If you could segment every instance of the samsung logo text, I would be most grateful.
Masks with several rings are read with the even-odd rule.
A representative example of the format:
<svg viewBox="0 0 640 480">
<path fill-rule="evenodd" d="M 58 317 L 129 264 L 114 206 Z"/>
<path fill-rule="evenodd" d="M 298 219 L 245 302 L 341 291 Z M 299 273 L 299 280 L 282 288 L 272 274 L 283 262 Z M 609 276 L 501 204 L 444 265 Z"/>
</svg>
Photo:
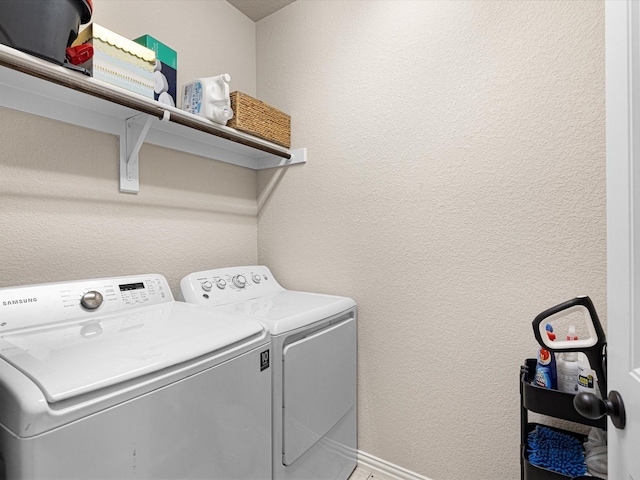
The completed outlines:
<svg viewBox="0 0 640 480">
<path fill-rule="evenodd" d="M 25 304 L 37 302 L 37 298 L 33 297 L 35 298 L 29 298 L 10 300 L 2 301 L 2 306 L 8 306 Z"/>
</svg>

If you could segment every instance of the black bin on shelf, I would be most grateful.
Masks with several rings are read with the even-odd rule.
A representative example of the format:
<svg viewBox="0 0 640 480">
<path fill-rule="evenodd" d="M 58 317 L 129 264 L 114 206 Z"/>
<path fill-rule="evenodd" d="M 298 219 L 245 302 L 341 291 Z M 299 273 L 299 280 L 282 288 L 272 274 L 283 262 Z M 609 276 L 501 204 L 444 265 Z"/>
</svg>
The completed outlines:
<svg viewBox="0 0 640 480">
<path fill-rule="evenodd" d="M 66 48 L 76 39 L 81 24 L 89 22 L 92 14 L 92 0 L 0 0 L 0 43 L 61 65 L 65 62 Z"/>
<path fill-rule="evenodd" d="M 589 426 L 597 427 L 607 430 L 607 421 L 606 417 L 596 420 L 590 420 L 580 415 L 575 409 L 573 405 L 574 394 L 567 393 L 536 386 L 531 383 L 535 374 L 536 359 L 526 359 L 525 364 L 521 366 L 520 377 L 521 419 L 521 480 L 570 480 L 574 478 L 578 479 L 583 477 L 570 477 L 557 472 L 536 466 L 529 462 L 527 447 L 528 442 L 527 435 L 539 424 L 529 423 L 528 418 L 529 411 Z M 557 428 L 549 427 L 562 433 L 573 436 L 583 443 L 587 440 L 586 436 Z M 584 477 L 593 480 L 598 480 L 598 477 Z"/>
</svg>

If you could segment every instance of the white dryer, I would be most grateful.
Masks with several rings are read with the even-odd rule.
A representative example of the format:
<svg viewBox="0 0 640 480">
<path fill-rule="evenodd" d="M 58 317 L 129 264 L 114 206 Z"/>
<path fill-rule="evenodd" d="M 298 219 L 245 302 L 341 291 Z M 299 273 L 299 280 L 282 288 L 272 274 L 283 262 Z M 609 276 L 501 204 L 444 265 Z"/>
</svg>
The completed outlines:
<svg viewBox="0 0 640 480">
<path fill-rule="evenodd" d="M 181 298 L 188 302 L 200 305 L 207 305 L 220 312 L 244 315 L 262 322 L 271 332 L 272 345 L 273 413 L 273 480 L 346 480 L 355 468 L 357 460 L 356 393 L 357 378 L 356 305 L 351 298 L 285 290 L 275 279 L 267 267 L 263 266 L 225 268 L 192 273 L 181 280 Z"/>
<path fill-rule="evenodd" d="M 174 301 L 166 281 L 161 275 L 148 275 L 35 285 L 0 289 L 0 452 L 2 459 L 0 477 L 13 480 L 90 479 L 211 479 L 226 480 L 269 479 L 271 475 L 271 423 L 270 372 L 262 361 L 270 352 L 269 335 L 259 322 Z"/>
</svg>

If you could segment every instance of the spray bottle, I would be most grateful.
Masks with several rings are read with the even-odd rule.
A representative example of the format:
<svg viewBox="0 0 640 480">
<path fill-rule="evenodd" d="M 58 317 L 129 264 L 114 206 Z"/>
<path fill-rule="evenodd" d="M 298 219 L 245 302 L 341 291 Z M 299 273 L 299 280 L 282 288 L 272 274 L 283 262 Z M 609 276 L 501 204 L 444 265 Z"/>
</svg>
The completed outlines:
<svg viewBox="0 0 640 480">
<path fill-rule="evenodd" d="M 540 347 L 538 352 L 535 376 L 535 384 L 538 386 L 551 389 L 557 389 L 557 370 L 555 354 L 551 352 L 543 347 Z M 553 327 L 547 323 L 546 328 L 547 336 L 552 342 L 556 337 L 553 331 Z"/>
</svg>

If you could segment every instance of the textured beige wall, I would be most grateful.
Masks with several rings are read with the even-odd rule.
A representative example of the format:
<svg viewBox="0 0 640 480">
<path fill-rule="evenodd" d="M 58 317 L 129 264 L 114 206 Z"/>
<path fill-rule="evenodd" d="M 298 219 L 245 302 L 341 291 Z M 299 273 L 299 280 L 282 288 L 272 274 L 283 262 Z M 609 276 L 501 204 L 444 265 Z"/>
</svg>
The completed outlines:
<svg viewBox="0 0 640 480">
<path fill-rule="evenodd" d="M 522 360 L 536 353 L 530 322 L 541 310 L 579 294 L 590 294 L 603 318 L 606 312 L 605 241 L 604 8 L 603 1 L 346 1 L 300 0 L 257 23 L 257 89 L 259 97 L 292 115 L 293 146 L 309 148 L 309 164 L 259 173 L 259 261 L 268 264 L 286 287 L 353 296 L 359 303 L 359 449 L 437 480 L 494 480 L 519 478 L 519 402 L 517 377 Z"/>
<path fill-rule="evenodd" d="M 166 275 L 175 295 L 181 276 L 205 268 L 255 263 L 257 258 L 256 177 L 255 171 L 144 144 L 140 154 L 140 192 L 136 195 L 119 193 L 118 142 L 117 137 L 5 109 L 0 109 L 0 135 L 2 146 L 0 157 L 0 250 L 0 286 L 5 286 L 72 279 L 154 272 Z M 245 91 L 255 90 L 255 24 L 226 2 L 188 1 L 174 2 L 174 9 L 168 10 L 166 2 L 94 0 L 96 21 L 126 36 L 151 34 L 179 50 L 179 70 L 191 77 L 227 71 L 242 79 Z M 190 31 L 178 27 L 180 8 L 211 21 Z M 214 38 L 211 27 L 218 22 L 238 29 L 225 31 L 226 47 L 202 49 L 202 45 L 210 46 Z M 167 30 L 156 34 L 158 24 Z"/>
<path fill-rule="evenodd" d="M 97 22 L 130 37 L 148 32 L 179 50 L 180 81 L 227 71 L 233 76 L 232 88 L 254 93 L 257 61 L 257 96 L 293 115 L 293 147 L 309 147 L 309 164 L 257 174 L 252 171 L 147 145 L 141 151 L 141 192 L 137 195 L 118 194 L 117 138 L 0 108 L 0 221 L 0 286 L 86 277 L 157 271 L 166 275 L 174 289 L 183 274 L 198 269 L 259 261 L 269 265 L 287 287 L 353 296 L 359 302 L 360 450 L 438 480 L 518 478 L 518 368 L 523 358 L 536 352 L 529 321 L 542 309 L 580 293 L 589 293 L 605 317 L 604 108 L 604 10 L 602 1 L 344 1 L 300 0 L 258 23 L 257 52 L 252 23 L 224 1 L 148 1 L 95 0 Z M 184 11 L 212 20 L 195 30 L 178 24 Z M 258 195 L 259 250 L 256 254 L 256 187 Z M 68 139 L 79 137 L 86 146 L 80 153 Z"/>
</svg>

